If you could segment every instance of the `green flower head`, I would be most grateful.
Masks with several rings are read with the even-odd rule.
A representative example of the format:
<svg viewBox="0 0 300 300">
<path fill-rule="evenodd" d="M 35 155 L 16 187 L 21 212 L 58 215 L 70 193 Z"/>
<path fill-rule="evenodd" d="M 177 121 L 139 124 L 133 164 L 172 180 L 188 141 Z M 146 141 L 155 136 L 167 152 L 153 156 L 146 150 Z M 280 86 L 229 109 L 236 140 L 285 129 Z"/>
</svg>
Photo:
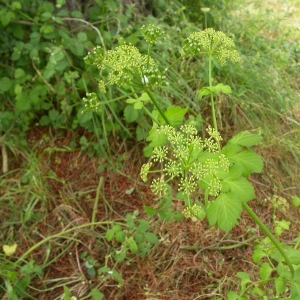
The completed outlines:
<svg viewBox="0 0 300 300">
<path fill-rule="evenodd" d="M 147 26 L 143 25 L 142 28 L 141 28 L 143 36 L 147 43 L 151 46 L 155 44 L 160 37 L 164 35 L 164 33 L 160 28 L 155 26 L 156 25 L 151 24 Z"/>
<path fill-rule="evenodd" d="M 83 98 L 84 106 L 83 113 L 94 112 L 99 113 L 102 111 L 102 107 L 101 102 L 100 102 L 96 93 L 87 93 L 85 98 Z"/>
<path fill-rule="evenodd" d="M 183 56 L 196 56 L 201 54 L 214 56 L 218 60 L 221 65 L 224 65 L 227 59 L 237 63 L 241 59 L 238 53 L 235 49 L 235 44 L 232 39 L 226 36 L 223 32 L 217 31 L 211 28 L 205 30 L 200 32 L 195 32 L 190 35 L 185 42 L 181 54 Z"/>
<path fill-rule="evenodd" d="M 93 53 L 89 53 L 85 60 L 88 64 L 92 62 L 99 70 L 108 70 L 108 82 L 105 84 L 104 82 L 99 86 L 101 91 L 105 93 L 105 86 L 106 84 L 119 86 L 119 87 L 130 84 L 134 86 L 142 89 L 146 86 L 156 87 L 167 84 L 165 75 L 161 73 L 155 65 L 154 60 L 146 55 L 142 55 L 135 46 L 128 44 L 124 44 L 106 52 L 105 53 L 101 47 L 96 47 Z"/>
</svg>

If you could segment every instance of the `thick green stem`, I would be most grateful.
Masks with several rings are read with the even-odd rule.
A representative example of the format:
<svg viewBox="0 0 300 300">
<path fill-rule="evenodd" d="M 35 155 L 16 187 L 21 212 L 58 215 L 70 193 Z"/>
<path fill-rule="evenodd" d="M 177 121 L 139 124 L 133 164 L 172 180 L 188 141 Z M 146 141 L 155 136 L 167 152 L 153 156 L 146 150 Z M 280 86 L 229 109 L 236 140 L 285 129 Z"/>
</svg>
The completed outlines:
<svg viewBox="0 0 300 300">
<path fill-rule="evenodd" d="M 254 212 L 248 205 L 246 202 L 243 202 L 242 204 L 244 208 L 251 217 L 263 231 L 272 242 L 281 254 L 285 260 L 292 274 L 293 277 L 294 275 L 294 269 L 289 259 L 284 251 L 284 250 L 278 241 L 272 234 L 269 230 Z"/>
<path fill-rule="evenodd" d="M 211 102 L 211 106 L 213 120 L 214 128 L 218 133 L 218 129 L 216 117 L 215 108 L 213 94 L 210 94 Z M 212 87 L 212 57 L 213 56 L 209 55 L 209 87 Z"/>
<path fill-rule="evenodd" d="M 165 120 L 166 124 L 167 124 L 171 126 L 171 123 L 170 122 L 160 107 L 158 103 L 154 97 L 150 90 L 146 90 L 146 92 L 148 95 L 150 99 L 162 117 Z"/>
</svg>

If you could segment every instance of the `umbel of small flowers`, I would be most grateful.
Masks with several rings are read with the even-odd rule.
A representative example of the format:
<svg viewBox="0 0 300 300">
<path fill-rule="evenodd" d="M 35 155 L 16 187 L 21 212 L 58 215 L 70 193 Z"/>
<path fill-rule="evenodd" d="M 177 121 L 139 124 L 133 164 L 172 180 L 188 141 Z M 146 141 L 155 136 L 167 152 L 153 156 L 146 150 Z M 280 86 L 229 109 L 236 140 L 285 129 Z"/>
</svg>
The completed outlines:
<svg viewBox="0 0 300 300">
<path fill-rule="evenodd" d="M 208 55 L 216 58 L 221 65 L 224 65 L 227 59 L 237 63 L 241 59 L 236 49 L 235 48 L 235 44 L 232 39 L 226 36 L 223 32 L 217 31 L 211 28 L 208 28 L 203 31 L 199 32 L 194 32 L 185 40 L 181 54 L 183 57 L 187 56 Z"/>
<path fill-rule="evenodd" d="M 191 125 L 182 125 L 179 130 L 167 125 L 163 125 L 157 129 L 157 134 L 165 136 L 166 142 L 165 144 L 154 148 L 150 161 L 142 166 L 140 174 L 143 181 L 146 182 L 149 174 L 160 174 L 160 177 L 153 179 L 150 187 L 153 193 L 159 197 L 164 197 L 167 192 L 167 185 L 175 179 L 178 182 L 177 191 L 181 192 L 187 196 L 187 207 L 192 207 L 191 196 L 197 189 L 204 185 L 207 188 L 209 195 L 218 196 L 221 191 L 221 179 L 219 179 L 219 174 L 229 171 L 230 162 L 224 155 L 220 153 L 218 146 L 219 141 L 222 140 L 221 135 L 209 126 L 207 130 L 209 137 L 203 139 L 198 136 L 196 128 Z M 156 164 L 160 169 L 151 170 Z"/>
<path fill-rule="evenodd" d="M 104 81 L 100 81 L 99 88 L 102 92 L 106 92 L 105 86 L 108 85 L 127 86 L 131 86 L 138 89 L 142 89 L 150 87 L 158 87 L 162 85 L 167 85 L 165 78 L 167 77 L 159 71 L 155 64 L 155 61 L 150 56 L 150 52 L 148 55 L 144 55 L 139 52 L 138 48 L 130 44 L 124 44 L 106 52 L 99 46 L 97 47 L 85 57 L 85 61 L 94 65 L 101 71 L 106 70 L 108 71 L 108 79 L 105 84 Z M 152 46 L 164 33 L 159 29 L 152 25 L 146 26 L 142 27 L 142 32 L 146 41 Z"/>
</svg>

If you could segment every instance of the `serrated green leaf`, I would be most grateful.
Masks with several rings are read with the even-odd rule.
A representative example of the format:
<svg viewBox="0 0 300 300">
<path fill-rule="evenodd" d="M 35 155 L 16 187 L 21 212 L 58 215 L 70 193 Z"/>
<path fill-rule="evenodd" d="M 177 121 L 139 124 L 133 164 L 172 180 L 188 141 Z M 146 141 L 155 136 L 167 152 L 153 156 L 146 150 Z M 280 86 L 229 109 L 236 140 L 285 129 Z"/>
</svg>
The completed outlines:
<svg viewBox="0 0 300 300">
<path fill-rule="evenodd" d="M 148 222 L 143 220 L 139 220 L 139 224 L 140 223 L 138 227 L 137 228 L 137 232 L 139 233 L 143 233 L 147 231 L 150 227 L 149 223 Z"/>
<path fill-rule="evenodd" d="M 275 279 L 276 296 L 277 297 L 278 297 L 285 292 L 286 288 L 286 286 L 284 278 L 280 277 L 279 277 Z"/>
<path fill-rule="evenodd" d="M 136 242 L 133 238 L 134 237 L 129 237 L 127 240 L 127 245 L 132 253 L 134 254 L 138 252 L 138 246 Z"/>
<path fill-rule="evenodd" d="M 140 233 L 136 233 L 138 234 L 135 234 L 134 238 L 137 243 L 139 244 L 143 243 L 144 239 L 144 234 Z"/>
<path fill-rule="evenodd" d="M 115 235 L 115 231 L 113 229 L 109 229 L 106 233 L 105 237 L 107 241 L 112 241 Z"/>
<path fill-rule="evenodd" d="M 296 299 L 298 300 L 299 299 L 300 293 L 300 284 L 297 282 L 293 282 L 290 289 L 292 297 L 298 297 L 299 298 L 295 298 Z M 294 298 L 288 298 L 290 299 L 294 299 Z"/>
<path fill-rule="evenodd" d="M 259 264 L 260 260 L 268 255 L 265 253 L 267 252 L 263 251 L 265 250 L 259 247 L 256 247 L 256 248 L 252 256 L 253 261 L 257 264 Z"/>
<path fill-rule="evenodd" d="M 156 215 L 157 214 L 157 210 L 149 206 L 144 206 L 144 210 L 150 218 L 151 217 L 152 217 Z"/>
<path fill-rule="evenodd" d="M 232 156 L 241 151 L 244 148 L 240 145 L 231 143 L 229 143 L 223 147 L 221 151 L 221 152 L 227 156 Z"/>
<path fill-rule="evenodd" d="M 150 232 L 146 232 L 145 235 L 145 240 L 149 243 L 150 243 L 154 245 L 158 244 L 159 241 L 156 235 Z"/>
<path fill-rule="evenodd" d="M 231 192 L 223 193 L 218 196 L 213 203 L 212 202 L 207 211 L 207 216 L 210 226 L 218 224 L 219 228 L 227 232 L 234 228 L 238 223 L 238 221 L 242 212 L 242 206 L 241 201 L 237 201 L 234 194 Z"/>
<path fill-rule="evenodd" d="M 297 250 L 289 246 L 285 246 L 284 248 L 286 256 L 287 256 L 292 264 L 296 265 L 300 265 L 300 250 Z M 281 254 L 277 249 L 276 252 L 274 253 L 274 257 L 278 262 L 284 261 L 284 259 Z"/>
<path fill-rule="evenodd" d="M 258 134 L 254 134 L 249 131 L 243 131 L 234 136 L 229 142 L 230 143 L 237 144 L 243 146 L 250 147 L 256 145 L 262 140 L 262 136 Z"/>
<path fill-rule="evenodd" d="M 132 105 L 127 105 L 129 106 L 126 106 L 124 110 L 124 114 L 125 120 L 129 123 L 131 123 L 137 120 L 138 116 L 138 112 L 137 111 Z"/>
<path fill-rule="evenodd" d="M 104 299 L 104 294 L 103 294 L 95 288 L 91 291 L 91 295 L 93 299 L 94 300 L 100 300 Z"/>
<path fill-rule="evenodd" d="M 232 93 L 231 87 L 227 85 L 222 84 L 224 83 L 221 83 L 217 84 L 214 88 L 216 89 L 214 90 L 215 94 L 219 94 L 221 92 L 225 94 L 229 94 Z"/>
<path fill-rule="evenodd" d="M 116 241 L 120 242 L 118 243 L 123 243 L 125 240 L 125 233 L 122 231 L 118 231 L 117 233 L 116 231 L 115 237 Z"/>
<path fill-rule="evenodd" d="M 255 198 L 255 194 L 253 185 L 245 178 L 243 177 L 238 178 L 240 179 L 233 180 L 229 180 L 225 179 L 222 183 L 222 185 L 226 190 L 230 190 L 234 195 L 234 199 L 236 199 L 245 202 L 249 201 Z"/>
<path fill-rule="evenodd" d="M 177 127 L 183 124 L 184 117 L 188 110 L 188 108 L 182 108 L 178 106 L 170 106 L 165 113 L 165 114 L 171 125 L 171 126 L 176 127 Z M 160 115 L 159 114 L 158 119 L 162 124 L 165 124 L 165 122 L 162 116 Z"/>
<path fill-rule="evenodd" d="M 199 91 L 198 98 L 200 101 L 202 98 L 203 97 L 214 93 L 207 87 L 205 87 L 203 88 Z"/>
<path fill-rule="evenodd" d="M 229 291 L 227 295 L 227 299 L 230 300 L 237 300 L 239 298 L 238 294 L 237 294 L 233 291 Z"/>
<path fill-rule="evenodd" d="M 270 279 L 271 274 L 273 270 L 273 269 L 270 265 L 270 264 L 266 262 L 264 263 L 263 263 L 259 271 L 259 273 L 261 280 L 266 280 Z"/>
<path fill-rule="evenodd" d="M 167 141 L 167 136 L 165 134 L 161 133 L 158 134 L 157 132 L 157 128 L 153 127 L 150 131 L 148 136 L 147 141 L 151 141 L 151 147 L 153 148 L 164 145 Z"/>
<path fill-rule="evenodd" d="M 261 297 L 265 296 L 266 292 L 258 287 L 256 287 L 258 286 L 254 287 L 251 293 L 253 294 L 251 295 L 255 295 Z"/>
<path fill-rule="evenodd" d="M 252 173 L 261 173 L 263 169 L 263 161 L 261 157 L 254 152 L 250 150 L 245 150 L 240 152 L 233 155 L 226 155 L 229 160 L 235 164 L 242 167 L 243 171 L 242 175 L 248 178 Z"/>
<path fill-rule="evenodd" d="M 133 106 L 135 110 L 139 110 L 143 108 L 143 104 L 144 105 L 142 101 L 139 100 L 135 102 Z"/>
</svg>

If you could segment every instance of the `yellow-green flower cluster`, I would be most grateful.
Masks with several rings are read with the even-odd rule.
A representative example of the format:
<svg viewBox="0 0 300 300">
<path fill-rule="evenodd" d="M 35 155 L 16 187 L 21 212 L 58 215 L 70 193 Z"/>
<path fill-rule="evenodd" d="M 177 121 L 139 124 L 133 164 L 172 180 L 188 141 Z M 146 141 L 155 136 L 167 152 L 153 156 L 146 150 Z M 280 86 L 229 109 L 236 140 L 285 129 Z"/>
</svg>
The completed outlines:
<svg viewBox="0 0 300 300">
<path fill-rule="evenodd" d="M 143 34 L 144 38 L 149 45 L 151 46 L 155 44 L 160 37 L 164 35 L 164 33 L 160 28 L 155 26 L 156 25 L 151 24 L 147 26 L 143 25 L 141 29 Z"/>
<path fill-rule="evenodd" d="M 196 221 L 198 219 L 197 217 L 201 211 L 202 209 L 202 207 L 196 204 L 194 204 L 194 205 L 190 207 L 186 207 L 182 212 L 182 213 L 186 219 L 193 219 L 191 220 Z"/>
<path fill-rule="evenodd" d="M 105 84 L 121 86 L 128 85 L 132 85 L 143 89 L 146 86 L 157 87 L 163 85 L 167 85 L 165 75 L 161 73 L 155 65 L 154 60 L 146 55 L 142 55 L 135 46 L 128 44 L 124 44 L 106 52 L 99 46 L 95 48 L 93 53 L 89 53 L 85 60 L 88 63 L 92 63 L 100 70 L 108 70 L 108 80 L 106 84 L 102 81 L 99 87 L 102 92 L 105 92 Z"/>
<path fill-rule="evenodd" d="M 181 54 L 183 56 L 196 56 L 201 54 L 206 55 L 210 55 L 214 57 L 218 60 L 221 65 L 224 65 L 227 59 L 237 63 L 241 59 L 236 49 L 235 48 L 235 44 L 232 39 L 226 36 L 223 32 L 217 31 L 211 28 L 208 28 L 203 31 L 199 32 L 195 32 L 190 35 L 184 43 L 183 48 Z"/>
<path fill-rule="evenodd" d="M 153 181 L 151 185 L 151 190 L 158 196 L 163 197 L 167 191 L 166 185 L 175 178 L 177 178 L 178 186 L 178 190 L 186 195 L 190 195 L 195 192 L 203 181 L 207 187 L 209 194 L 213 196 L 218 196 L 222 188 L 221 182 L 218 178 L 219 172 L 228 172 L 230 165 L 229 161 L 223 153 L 222 155 L 218 149 L 218 143 L 221 139 L 221 135 L 211 128 L 207 130 L 210 136 L 208 138 L 202 139 L 198 136 L 196 128 L 191 125 L 182 125 L 178 130 L 168 125 L 163 125 L 157 129 L 157 134 L 165 136 L 167 140 L 166 144 L 154 148 L 152 157 L 150 162 L 142 166 L 141 173 L 141 177 L 145 183 L 148 179 L 148 173 L 161 173 L 161 177 Z M 154 163 L 159 163 L 160 170 L 151 170 Z"/>
</svg>

